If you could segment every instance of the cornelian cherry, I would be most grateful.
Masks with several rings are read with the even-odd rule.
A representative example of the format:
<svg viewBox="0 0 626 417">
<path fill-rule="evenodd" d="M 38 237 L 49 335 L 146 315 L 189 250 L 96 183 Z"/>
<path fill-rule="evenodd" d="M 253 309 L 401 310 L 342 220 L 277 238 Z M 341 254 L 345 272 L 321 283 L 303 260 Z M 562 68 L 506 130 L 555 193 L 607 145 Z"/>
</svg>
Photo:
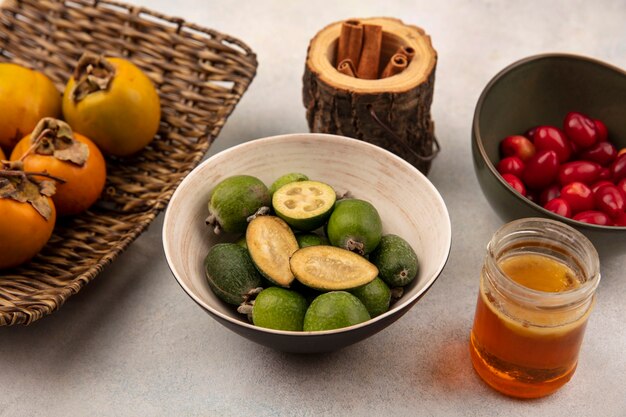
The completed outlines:
<svg viewBox="0 0 626 417">
<path fill-rule="evenodd" d="M 521 177 L 525 166 L 523 161 L 519 157 L 515 156 L 509 156 L 511 157 L 506 157 L 501 160 L 497 165 L 497 169 L 500 174 L 505 174 L 507 173 L 512 174 L 518 177 Z"/>
<path fill-rule="evenodd" d="M 555 198 L 544 204 L 544 208 L 559 215 L 566 217 L 571 217 L 572 213 L 570 205 L 567 201 L 561 198 Z"/>
<path fill-rule="evenodd" d="M 566 115 L 564 123 L 564 130 L 569 140 L 577 144 L 580 148 L 585 149 L 595 144 L 598 140 L 598 136 L 596 130 L 596 126 L 592 119 L 579 112 L 571 112 Z"/>
<path fill-rule="evenodd" d="M 599 143 L 600 142 L 604 142 L 608 140 L 608 130 L 605 124 L 601 121 L 597 119 L 594 119 L 593 121 L 595 125 L 596 130 Z"/>
<path fill-rule="evenodd" d="M 616 186 L 612 185 L 606 185 L 599 188 L 594 194 L 595 204 L 597 208 L 611 217 L 615 218 L 625 211 L 626 203 L 622 194 Z"/>
<path fill-rule="evenodd" d="M 594 162 L 586 161 L 571 161 L 560 166 L 558 176 L 560 184 L 565 185 L 574 182 L 581 182 L 587 184 L 591 184 L 598 180 L 602 169 L 601 165 Z"/>
<path fill-rule="evenodd" d="M 501 152 L 504 157 L 511 156 L 515 156 L 519 157 L 522 161 L 526 161 L 534 155 L 536 151 L 534 144 L 530 140 L 523 136 L 519 135 L 515 135 L 513 136 L 509 136 L 502 140 L 501 145 L 500 143 Z"/>
<path fill-rule="evenodd" d="M 573 214 L 594 209 L 595 206 L 593 192 L 587 185 L 580 182 L 574 182 L 564 186 L 561 190 L 561 198 L 567 201 L 570 205 Z"/>
<path fill-rule="evenodd" d="M 566 162 L 570 157 L 572 153 L 572 148 L 565 134 L 558 128 L 550 126 L 540 126 L 535 129 L 533 137 L 533 142 L 537 151 L 546 150 L 552 150 L 556 152 L 560 164 Z"/>
<path fill-rule="evenodd" d="M 597 143 L 584 151 L 578 156 L 582 159 L 589 161 L 595 162 L 603 166 L 607 166 L 611 164 L 615 159 L 617 155 L 617 151 L 615 147 L 611 143 L 604 141 Z"/>
<path fill-rule="evenodd" d="M 556 152 L 552 150 L 543 150 L 538 152 L 527 161 L 525 169 L 523 173 L 522 179 L 527 187 L 534 189 L 541 189 L 553 183 L 557 176 L 559 170 L 558 159 Z"/>
<path fill-rule="evenodd" d="M 502 175 L 502 177 L 509 185 L 523 196 L 526 196 L 527 192 L 525 187 L 521 180 L 513 174 L 506 173 Z"/>
<path fill-rule="evenodd" d="M 574 215 L 573 219 L 582 222 L 592 224 L 600 225 L 609 226 L 613 225 L 613 223 L 607 214 L 600 211 L 592 210 L 587 210 L 589 211 L 584 211 Z"/>
</svg>

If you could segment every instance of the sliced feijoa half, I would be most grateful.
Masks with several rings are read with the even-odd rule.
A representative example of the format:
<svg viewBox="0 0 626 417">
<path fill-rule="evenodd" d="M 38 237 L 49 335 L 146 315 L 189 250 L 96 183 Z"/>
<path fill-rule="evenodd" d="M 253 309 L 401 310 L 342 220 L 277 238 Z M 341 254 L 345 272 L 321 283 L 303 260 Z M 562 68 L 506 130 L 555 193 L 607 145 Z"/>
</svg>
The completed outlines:
<svg viewBox="0 0 626 417">
<path fill-rule="evenodd" d="M 204 261 L 205 272 L 209 286 L 215 295 L 223 301 L 230 304 L 238 305 L 244 301 L 244 296 L 254 289 L 261 285 L 261 277 L 254 265 L 249 255 L 247 250 L 236 244 L 232 243 L 221 243 L 213 246 L 209 251 Z"/>
<path fill-rule="evenodd" d="M 268 190 L 264 183 L 256 177 L 245 175 L 237 175 L 226 178 L 216 185 L 211 192 L 210 198 L 208 204 L 209 217 L 205 220 L 208 225 L 212 226 L 215 233 L 218 234 L 222 231 L 229 233 L 242 233 L 246 230 L 248 217 L 254 214 L 262 207 L 269 207 L 271 200 Z"/>
<path fill-rule="evenodd" d="M 285 185 L 293 182 L 304 181 L 310 179 L 304 174 L 294 172 L 292 173 L 284 174 L 271 184 L 269 188 L 270 197 L 280 188 Z"/>
<path fill-rule="evenodd" d="M 258 216 L 250 222 L 246 231 L 246 241 L 249 253 L 254 264 L 262 275 L 274 284 L 284 287 L 288 287 L 295 278 L 290 268 L 289 260 L 292 255 L 299 247 L 293 232 L 285 222 L 279 218 L 274 216 Z"/>
<path fill-rule="evenodd" d="M 291 256 L 290 263 L 291 269 L 298 281 L 307 286 L 315 289 L 327 291 L 336 290 L 347 290 L 364 285 L 372 281 L 378 275 L 378 269 L 366 259 L 348 250 L 326 245 L 319 245 L 299 249 Z"/>
<path fill-rule="evenodd" d="M 310 231 L 318 228 L 324 224 L 329 217 L 333 209 L 336 198 L 336 194 L 333 188 L 324 183 L 316 181 L 299 181 L 289 183 L 278 189 L 272 196 L 272 205 L 277 215 L 295 229 L 305 231 Z"/>
</svg>

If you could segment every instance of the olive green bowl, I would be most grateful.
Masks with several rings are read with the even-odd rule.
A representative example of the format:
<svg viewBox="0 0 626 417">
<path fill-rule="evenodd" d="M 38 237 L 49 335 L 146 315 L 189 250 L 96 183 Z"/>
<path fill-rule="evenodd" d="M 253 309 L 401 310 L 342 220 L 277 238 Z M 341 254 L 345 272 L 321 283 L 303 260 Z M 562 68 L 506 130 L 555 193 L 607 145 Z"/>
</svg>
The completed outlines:
<svg viewBox="0 0 626 417">
<path fill-rule="evenodd" d="M 451 244 L 451 224 L 446 206 L 441 196 L 429 180 L 414 167 L 390 152 L 365 142 L 338 136 L 318 134 L 293 134 L 255 140 L 231 148 L 217 154 L 203 162 L 186 177 L 174 193 L 165 214 L 162 237 L 167 262 L 178 283 L 194 302 L 225 327 L 255 342 L 283 351 L 303 353 L 333 351 L 362 340 L 387 327 L 407 312 L 428 290 L 442 271 L 448 258 Z M 215 235 L 205 224 L 209 194 L 214 186 L 226 177 L 238 174 L 249 174 L 257 177 L 269 185 L 278 177 L 289 172 L 301 172 L 313 179 L 328 183 L 339 193 L 350 191 L 355 197 L 370 201 L 377 209 L 383 221 L 383 232 L 397 234 L 407 240 L 416 252 L 420 263 L 418 275 L 388 312 L 360 324 L 336 330 L 315 332 L 278 331 L 254 326 L 232 306 L 222 302 L 211 292 L 205 276 L 203 261 L 211 246 L 219 242 L 236 240 L 239 236 Z M 219 329 L 215 329 L 215 337 L 219 337 Z"/>
<path fill-rule="evenodd" d="M 523 133 L 531 127 L 544 124 L 561 127 L 566 114 L 571 111 L 578 111 L 603 121 L 607 126 L 610 139 L 618 149 L 626 147 L 626 72 L 620 69 L 594 59 L 566 54 L 545 54 L 526 58 L 512 64 L 501 71 L 487 84 L 476 105 L 472 130 L 472 148 L 475 171 L 483 193 L 500 218 L 507 221 L 525 217 L 545 217 L 561 221 L 574 227 L 590 238 L 602 256 L 609 256 L 626 251 L 626 228 L 586 224 L 553 213 L 536 204 L 517 193 L 497 172 L 496 165 L 500 159 L 499 144 L 504 137 Z"/>
</svg>

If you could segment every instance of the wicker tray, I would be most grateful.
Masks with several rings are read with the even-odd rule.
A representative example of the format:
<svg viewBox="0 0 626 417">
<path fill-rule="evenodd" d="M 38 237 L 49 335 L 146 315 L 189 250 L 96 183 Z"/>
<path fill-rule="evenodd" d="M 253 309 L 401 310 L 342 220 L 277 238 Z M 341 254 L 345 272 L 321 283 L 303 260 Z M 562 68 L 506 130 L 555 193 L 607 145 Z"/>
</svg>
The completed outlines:
<svg viewBox="0 0 626 417">
<path fill-rule="evenodd" d="M 198 164 L 255 75 L 257 63 L 255 54 L 242 42 L 229 36 L 145 9 L 107 0 L 6 0 L 0 10 L 0 61 L 10 61 L 45 72 L 61 91 L 81 54 L 86 51 L 127 58 L 144 70 L 157 87 L 161 98 L 162 118 L 158 136 L 151 145 L 132 159 L 108 158 L 107 163 L 108 174 L 106 191 L 98 203 L 89 211 L 78 217 L 59 221 L 51 240 L 36 258 L 19 268 L 0 272 L 0 325 L 29 324 L 58 309 L 68 297 L 76 293 L 127 247 L 150 223 L 167 204 L 173 192 L 184 176 Z"/>
</svg>

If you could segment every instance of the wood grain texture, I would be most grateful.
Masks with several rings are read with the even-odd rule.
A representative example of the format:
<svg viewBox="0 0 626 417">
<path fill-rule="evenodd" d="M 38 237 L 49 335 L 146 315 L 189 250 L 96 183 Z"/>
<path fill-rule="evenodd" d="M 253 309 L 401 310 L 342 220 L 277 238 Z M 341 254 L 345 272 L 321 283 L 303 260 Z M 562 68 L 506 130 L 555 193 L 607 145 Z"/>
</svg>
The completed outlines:
<svg viewBox="0 0 626 417">
<path fill-rule="evenodd" d="M 402 157 L 426 174 L 432 162 L 421 157 L 429 158 L 434 151 L 434 126 L 430 110 L 433 98 L 437 55 L 432 46 L 430 38 L 421 28 L 404 24 L 401 20 L 386 18 L 360 19 L 362 23 L 380 24 L 383 29 L 383 38 L 381 58 L 381 73 L 391 56 L 402 46 L 407 46 L 415 50 L 415 55 L 405 70 L 395 76 L 376 80 L 355 79 L 338 72 L 332 65 L 342 22 L 336 22 L 319 31 L 309 45 L 303 78 L 303 103 L 306 109 L 307 121 L 311 132 L 338 134 L 364 140 L 387 149 Z M 401 140 L 392 135 L 372 117 L 372 110 Z"/>
</svg>

